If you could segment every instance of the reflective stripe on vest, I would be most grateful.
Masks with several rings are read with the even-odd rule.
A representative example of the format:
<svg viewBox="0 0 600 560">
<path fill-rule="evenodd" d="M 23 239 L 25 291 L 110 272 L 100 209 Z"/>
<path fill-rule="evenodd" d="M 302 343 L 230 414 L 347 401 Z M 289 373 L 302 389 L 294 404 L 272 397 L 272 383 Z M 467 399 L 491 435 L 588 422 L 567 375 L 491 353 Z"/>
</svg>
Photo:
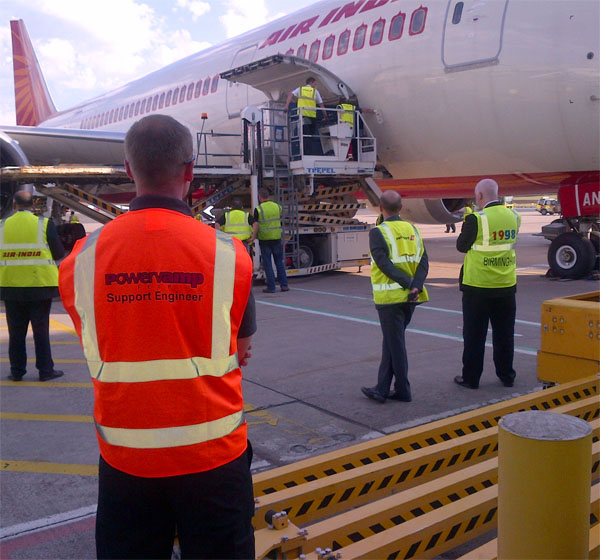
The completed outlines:
<svg viewBox="0 0 600 560">
<path fill-rule="evenodd" d="M 514 249 L 520 224 L 520 217 L 518 213 L 501 205 L 495 205 L 474 213 L 478 224 L 477 235 L 475 241 L 465 256 L 462 281 L 464 285 L 483 288 L 497 288 L 510 287 L 516 285 L 516 258 Z M 503 242 L 509 238 L 510 243 Z"/>
<path fill-rule="evenodd" d="M 355 126 L 354 125 L 354 116 L 355 106 L 351 104 L 343 103 L 339 105 L 338 104 L 337 108 L 342 110 L 340 114 L 340 122 L 347 124 L 351 127 Z"/>
<path fill-rule="evenodd" d="M 243 241 L 244 241 L 252 237 L 252 228 L 249 224 L 249 215 L 242 210 L 232 210 L 225 213 L 225 223 L 221 230 Z"/>
<path fill-rule="evenodd" d="M 259 224 L 258 239 L 261 240 L 274 240 L 281 239 L 281 232 L 282 228 L 281 219 L 281 207 L 273 201 L 265 201 L 257 207 L 259 219 L 258 220 Z"/>
<path fill-rule="evenodd" d="M 422 240 L 419 230 L 414 226 L 403 221 L 384 222 L 377 226 L 381 232 L 388 247 L 390 260 L 397 268 L 408 276 L 413 277 L 424 252 Z M 375 304 L 389 304 L 406 302 L 410 290 L 403 287 L 384 274 L 372 259 L 371 280 Z M 424 286 L 418 297 L 418 302 L 428 301 L 428 293 Z M 397 233 L 410 234 L 413 239 L 396 240 Z"/>
<path fill-rule="evenodd" d="M 312 118 L 316 117 L 316 96 L 317 90 L 310 86 L 304 86 L 300 88 L 297 106 L 299 110 L 302 108 L 301 116 Z"/>
<path fill-rule="evenodd" d="M 30 211 L 18 211 L 10 217 L 0 221 L 0 248 L 1 252 L 0 263 L 0 286 L 7 287 L 53 287 L 58 285 L 58 270 L 47 241 L 46 231 L 49 222 L 48 218 L 34 216 Z M 29 240 L 15 242 L 15 238 L 21 238 L 29 236 Z M 33 225 L 34 219 L 36 223 L 34 230 Z"/>
<path fill-rule="evenodd" d="M 216 232 L 216 243 L 214 273 L 213 299 L 211 349 L 211 358 L 169 359 L 144 362 L 103 362 L 101 358 L 96 327 L 94 288 L 96 265 L 96 247 L 101 230 L 97 230 L 87 238 L 84 246 L 76 257 L 74 272 L 74 305 L 81 319 L 81 336 L 82 344 L 91 375 L 101 383 L 135 383 L 149 381 L 165 381 L 196 378 L 204 375 L 208 376 L 221 377 L 238 368 L 237 355 L 230 355 L 231 325 L 229 313 L 233 303 L 236 257 L 233 239 L 224 233 Z M 108 427 L 96 423 L 99 436 L 110 445 L 137 449 L 157 449 L 197 444 L 224 437 L 236 430 L 243 422 L 242 409 L 233 414 L 205 423 L 178 427 L 134 429 Z"/>
</svg>

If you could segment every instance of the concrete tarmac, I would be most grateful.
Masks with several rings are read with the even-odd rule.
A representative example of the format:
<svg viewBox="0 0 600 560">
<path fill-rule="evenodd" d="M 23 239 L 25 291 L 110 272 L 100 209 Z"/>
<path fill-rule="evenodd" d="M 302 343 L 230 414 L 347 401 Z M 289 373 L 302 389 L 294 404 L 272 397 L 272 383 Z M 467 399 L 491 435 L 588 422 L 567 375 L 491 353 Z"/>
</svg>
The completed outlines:
<svg viewBox="0 0 600 560">
<path fill-rule="evenodd" d="M 536 352 L 540 345 L 540 304 L 547 299 L 598 290 L 598 282 L 552 280 L 545 278 L 548 241 L 532 235 L 553 218 L 522 208 L 523 223 L 517 246 L 518 280 L 515 368 L 518 374 L 513 388 L 505 388 L 495 376 L 490 347 L 486 353 L 486 366 L 477 392 L 454 385 L 452 378 L 461 373 L 462 337 L 461 297 L 457 280 L 463 256 L 455 250 L 456 233 L 445 234 L 445 225 L 420 226 L 430 258 L 430 271 L 427 283 L 431 301 L 416 310 L 407 335 L 409 374 L 413 395 L 412 403 L 389 401 L 382 405 L 364 398 L 359 387 L 375 385 L 382 337 L 370 290 L 369 267 L 347 269 L 306 278 L 292 278 L 288 293 L 264 294 L 260 285 L 253 288 L 257 304 L 258 330 L 253 340 L 253 357 L 244 371 L 244 389 L 249 435 L 254 448 L 254 473 L 540 389 L 542 384 L 536 379 Z M 94 558 L 94 517 L 97 494 L 98 451 L 92 418 L 93 395 L 89 375 L 72 324 L 59 301 L 54 302 L 51 319 L 51 339 L 56 368 L 66 371 L 64 377 L 49 383 L 38 383 L 31 334 L 28 346 L 30 367 L 24 383 L 8 382 L 8 334 L 3 309 L 0 313 L 0 406 L 0 492 L 0 556 L 4 559 Z M 362 214 L 364 218 L 374 222 L 374 216 Z"/>
</svg>

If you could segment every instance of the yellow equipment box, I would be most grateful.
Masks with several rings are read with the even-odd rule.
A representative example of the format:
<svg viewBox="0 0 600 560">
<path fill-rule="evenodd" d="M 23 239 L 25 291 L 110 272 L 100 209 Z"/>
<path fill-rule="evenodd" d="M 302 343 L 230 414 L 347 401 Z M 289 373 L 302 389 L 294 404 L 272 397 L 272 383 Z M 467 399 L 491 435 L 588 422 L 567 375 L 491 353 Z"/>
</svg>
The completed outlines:
<svg viewBox="0 0 600 560">
<path fill-rule="evenodd" d="M 600 371 L 600 291 L 549 300 L 542 303 L 541 312 L 541 349 L 537 353 L 538 379 L 544 382 L 563 383 L 595 374 Z"/>
</svg>

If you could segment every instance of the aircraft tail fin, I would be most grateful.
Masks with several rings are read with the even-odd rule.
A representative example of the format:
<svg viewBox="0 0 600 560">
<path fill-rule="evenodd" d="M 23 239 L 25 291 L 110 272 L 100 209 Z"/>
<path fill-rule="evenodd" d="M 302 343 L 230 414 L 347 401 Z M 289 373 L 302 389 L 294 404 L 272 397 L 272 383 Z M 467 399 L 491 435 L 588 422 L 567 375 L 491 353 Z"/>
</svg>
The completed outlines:
<svg viewBox="0 0 600 560">
<path fill-rule="evenodd" d="M 14 20 L 10 22 L 12 39 L 15 98 L 16 120 L 16 125 L 36 126 L 57 112 L 56 108 L 52 100 L 45 81 L 23 20 Z"/>
</svg>

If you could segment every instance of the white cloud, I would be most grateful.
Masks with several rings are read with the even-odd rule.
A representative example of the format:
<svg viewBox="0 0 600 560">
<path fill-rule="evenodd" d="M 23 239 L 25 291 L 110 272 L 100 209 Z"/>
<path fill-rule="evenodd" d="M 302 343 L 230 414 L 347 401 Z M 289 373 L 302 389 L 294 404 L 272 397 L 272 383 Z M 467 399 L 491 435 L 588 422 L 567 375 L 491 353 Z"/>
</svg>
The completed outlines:
<svg viewBox="0 0 600 560">
<path fill-rule="evenodd" d="M 265 24 L 270 20 L 269 13 L 264 0 L 256 0 L 252 2 L 248 2 L 248 0 L 226 0 L 227 12 L 218 18 L 225 27 L 227 37 L 230 38 Z"/>
<path fill-rule="evenodd" d="M 178 7 L 187 8 L 192 14 L 192 18 L 195 22 L 200 16 L 204 15 L 210 11 L 211 7 L 209 3 L 195 0 L 177 0 Z"/>
</svg>

